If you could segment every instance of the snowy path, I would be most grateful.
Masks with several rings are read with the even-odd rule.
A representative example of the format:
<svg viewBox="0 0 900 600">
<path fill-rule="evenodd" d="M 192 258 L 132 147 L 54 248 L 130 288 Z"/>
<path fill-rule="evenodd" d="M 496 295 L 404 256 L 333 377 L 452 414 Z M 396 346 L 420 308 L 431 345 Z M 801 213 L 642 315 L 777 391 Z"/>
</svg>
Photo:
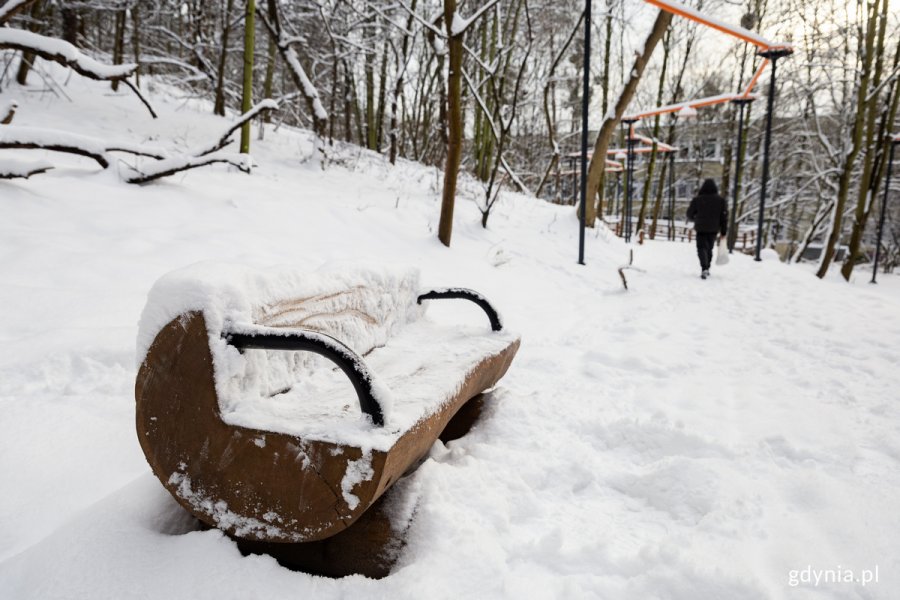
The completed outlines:
<svg viewBox="0 0 900 600">
<path fill-rule="evenodd" d="M 900 286 L 893 275 L 877 287 L 816 280 L 806 269 L 737 257 L 703 283 L 690 245 L 656 242 L 637 249 L 636 261 L 647 273 L 629 273 L 632 292 L 622 292 L 615 269 L 625 259 L 626 247 L 603 232 L 589 235 L 587 267 L 574 265 L 577 233 L 571 211 L 509 194 L 484 232 L 471 202 L 460 202 L 452 251 L 434 240 L 438 206 L 435 171 L 408 164 L 390 170 L 380 159 L 357 153 L 324 171 L 297 163 L 298 152 L 310 151 L 305 137 L 284 131 L 257 143 L 260 168 L 250 177 L 215 167 L 145 187 L 128 186 L 82 162 L 27 182 L 0 183 L 0 453 L 0 597 L 7 598 L 418 598 L 893 598 L 900 581 L 900 404 Z M 393 576 L 378 582 L 357 577 L 333 581 L 285 571 L 265 556 L 244 558 L 218 532 L 196 532 L 149 472 L 133 433 L 134 342 L 138 317 L 151 283 L 166 271 L 209 257 L 262 264 L 360 259 L 419 265 L 427 285 L 462 285 L 483 291 L 523 336 L 522 350 L 496 393 L 486 419 L 466 438 L 433 449 L 432 458 L 401 485 L 419 506 L 406 550 Z M 84 118 L 80 132 L 101 135 L 124 129 L 138 140 L 161 128 L 166 139 L 188 137 L 194 144 L 221 122 L 167 105 L 162 123 L 147 123 L 115 96 L 88 103 L 27 105 L 16 115 L 22 124 L 75 127 L 74 111 L 104 111 L 105 120 Z M 789 584 L 789 571 L 840 567 L 858 570 L 879 568 L 879 583 Z M 482 319 L 476 310 L 434 308 L 438 319 Z"/>
</svg>

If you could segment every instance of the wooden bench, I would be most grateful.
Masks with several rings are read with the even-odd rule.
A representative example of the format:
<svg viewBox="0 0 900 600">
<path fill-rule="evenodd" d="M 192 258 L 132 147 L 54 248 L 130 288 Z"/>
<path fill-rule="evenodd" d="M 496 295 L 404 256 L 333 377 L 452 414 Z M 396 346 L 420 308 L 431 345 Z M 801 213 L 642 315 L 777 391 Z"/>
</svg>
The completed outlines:
<svg viewBox="0 0 900 600">
<path fill-rule="evenodd" d="M 138 438 L 154 474 L 181 505 L 206 524 L 265 551 L 272 543 L 301 556 L 310 543 L 329 539 L 356 523 L 399 478 L 417 466 L 462 406 L 495 385 L 506 372 L 519 346 L 519 338 L 504 331 L 499 315 L 483 297 L 465 288 L 418 292 L 418 273 L 383 274 L 378 271 L 318 273 L 307 279 L 295 273 L 260 274 L 243 269 L 233 276 L 217 266 L 211 277 L 200 266 L 162 278 L 153 290 L 142 320 L 139 352 L 142 357 L 136 383 Z M 481 306 L 492 327 L 441 326 L 424 317 L 424 305 L 436 299 L 464 299 Z M 356 572 L 383 576 L 385 560 L 368 557 L 353 559 L 325 547 L 314 550 L 313 570 L 334 575 Z M 342 544 L 370 554 L 388 542 L 383 530 L 374 540 L 349 539 Z M 352 388 L 335 375 L 344 373 Z M 373 536 L 369 526 L 361 537 Z M 242 284 L 251 291 L 242 296 Z"/>
</svg>

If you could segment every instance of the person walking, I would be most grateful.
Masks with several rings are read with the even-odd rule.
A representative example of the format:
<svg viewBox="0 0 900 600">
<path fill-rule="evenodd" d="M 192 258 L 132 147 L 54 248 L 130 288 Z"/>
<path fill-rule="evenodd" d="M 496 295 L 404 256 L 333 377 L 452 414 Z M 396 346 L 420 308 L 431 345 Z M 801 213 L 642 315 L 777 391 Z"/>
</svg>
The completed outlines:
<svg viewBox="0 0 900 600">
<path fill-rule="evenodd" d="M 723 197 L 719 195 L 717 185 L 713 179 L 706 179 L 699 190 L 697 196 L 693 198 L 687 211 L 687 219 L 694 222 L 694 228 L 696 232 L 696 238 L 697 252 L 702 270 L 700 278 L 705 279 L 710 275 L 709 271 L 712 260 L 712 252 L 717 240 L 717 235 L 725 236 L 727 232 L 728 215 L 727 202 Z"/>
</svg>

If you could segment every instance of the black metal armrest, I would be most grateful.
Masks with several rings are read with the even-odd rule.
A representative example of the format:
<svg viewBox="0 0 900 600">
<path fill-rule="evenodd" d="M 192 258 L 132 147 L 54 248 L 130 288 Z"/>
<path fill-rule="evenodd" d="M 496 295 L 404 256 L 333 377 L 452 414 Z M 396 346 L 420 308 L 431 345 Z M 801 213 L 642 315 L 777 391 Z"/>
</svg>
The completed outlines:
<svg viewBox="0 0 900 600">
<path fill-rule="evenodd" d="M 287 329 L 274 332 L 270 330 L 253 331 L 249 328 L 245 331 L 224 332 L 222 336 L 226 342 L 241 351 L 249 349 L 281 350 L 286 351 L 306 351 L 321 355 L 332 361 L 347 375 L 357 394 L 361 411 L 370 416 L 375 426 L 382 426 L 384 422 L 383 412 L 379 402 L 375 399 L 372 388 L 372 375 L 361 357 L 340 341 L 326 334 L 302 329 Z"/>
<path fill-rule="evenodd" d="M 421 304 L 423 300 L 442 299 L 465 299 L 475 303 L 485 312 L 489 319 L 492 331 L 502 331 L 502 325 L 500 317 L 495 308 L 481 295 L 473 290 L 464 288 L 448 288 L 446 289 L 429 291 L 418 296 L 417 303 Z"/>
</svg>

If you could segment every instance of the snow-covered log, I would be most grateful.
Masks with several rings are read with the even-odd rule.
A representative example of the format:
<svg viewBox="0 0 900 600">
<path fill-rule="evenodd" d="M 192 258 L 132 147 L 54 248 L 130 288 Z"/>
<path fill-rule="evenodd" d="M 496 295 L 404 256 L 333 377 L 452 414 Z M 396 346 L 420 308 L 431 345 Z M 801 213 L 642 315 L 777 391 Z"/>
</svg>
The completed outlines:
<svg viewBox="0 0 900 600">
<path fill-rule="evenodd" d="M 245 173 L 249 173 L 252 161 L 250 155 L 230 153 L 215 152 L 200 156 L 177 156 L 149 163 L 133 170 L 126 178 L 127 183 L 141 184 L 172 175 L 179 172 L 216 163 L 225 163 L 234 166 Z"/>
<path fill-rule="evenodd" d="M 10 159 L 0 159 L 0 179 L 11 179 L 22 178 L 26 179 L 33 175 L 43 173 L 53 168 L 53 165 L 45 161 L 27 162 Z"/>
<path fill-rule="evenodd" d="M 10 101 L 0 105 L 0 124 L 6 125 L 10 124 L 15 114 L 18 105 L 16 101 Z"/>
</svg>

